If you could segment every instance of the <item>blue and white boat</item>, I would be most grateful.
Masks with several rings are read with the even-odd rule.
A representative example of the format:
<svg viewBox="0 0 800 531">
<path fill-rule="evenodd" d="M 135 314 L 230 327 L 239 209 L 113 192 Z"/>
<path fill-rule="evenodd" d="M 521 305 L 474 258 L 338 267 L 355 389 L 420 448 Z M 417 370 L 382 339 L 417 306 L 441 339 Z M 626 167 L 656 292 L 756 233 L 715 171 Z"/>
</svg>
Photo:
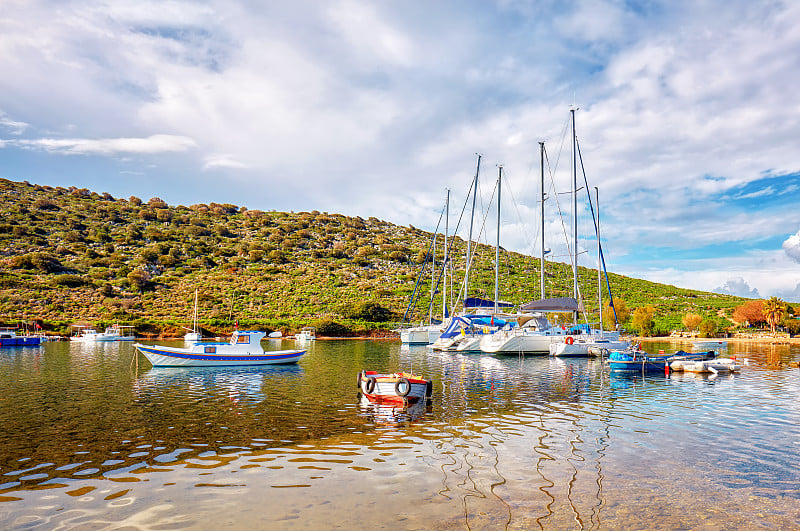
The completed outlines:
<svg viewBox="0 0 800 531">
<path fill-rule="evenodd" d="M 40 344 L 41 338 L 38 336 L 18 336 L 14 329 L 2 329 L 0 332 L 0 347 L 21 346 L 36 346 Z"/>
<path fill-rule="evenodd" d="M 137 343 L 133 346 L 140 352 L 156 367 L 220 366 L 263 365 L 296 363 L 306 352 L 306 350 L 292 350 L 264 351 L 261 345 L 261 340 L 267 335 L 263 332 L 257 331 L 234 331 L 229 342 L 200 342 L 185 348 L 172 347 L 159 345 L 146 345 Z"/>
<path fill-rule="evenodd" d="M 668 371 L 670 364 L 676 361 L 692 360 L 697 361 L 712 359 L 716 356 L 715 352 L 711 351 L 696 353 L 688 353 L 683 351 L 679 351 L 669 354 L 660 354 L 656 355 L 647 353 L 637 349 L 622 351 L 615 351 L 611 352 L 607 360 L 608 365 L 612 371 L 645 372 L 651 372 Z"/>
</svg>

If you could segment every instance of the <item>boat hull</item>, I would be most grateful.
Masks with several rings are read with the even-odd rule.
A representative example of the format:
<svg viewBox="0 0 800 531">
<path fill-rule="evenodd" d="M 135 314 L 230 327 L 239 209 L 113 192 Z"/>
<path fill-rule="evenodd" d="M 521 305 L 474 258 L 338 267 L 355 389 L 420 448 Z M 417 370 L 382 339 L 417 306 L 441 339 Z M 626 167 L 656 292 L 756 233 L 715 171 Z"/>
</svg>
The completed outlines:
<svg viewBox="0 0 800 531">
<path fill-rule="evenodd" d="M 290 350 L 248 353 L 238 352 L 226 353 L 224 350 L 208 354 L 190 349 L 182 349 L 159 346 L 151 346 L 136 344 L 135 347 L 156 367 L 238 366 L 288 364 L 297 363 L 306 352 L 305 350 Z"/>
<path fill-rule="evenodd" d="M 37 337 L 33 337 L 15 336 L 17 337 L 5 338 L 0 339 L 0 347 L 25 346 L 37 346 L 40 344 L 41 338 Z"/>
<path fill-rule="evenodd" d="M 413 403 L 430 397 L 432 390 L 432 383 L 428 381 L 406 373 L 381 374 L 371 371 L 360 372 L 357 382 L 359 390 L 365 398 L 375 403 L 397 404 Z M 409 385 L 407 394 L 401 394 L 406 390 L 405 385 Z"/>
</svg>

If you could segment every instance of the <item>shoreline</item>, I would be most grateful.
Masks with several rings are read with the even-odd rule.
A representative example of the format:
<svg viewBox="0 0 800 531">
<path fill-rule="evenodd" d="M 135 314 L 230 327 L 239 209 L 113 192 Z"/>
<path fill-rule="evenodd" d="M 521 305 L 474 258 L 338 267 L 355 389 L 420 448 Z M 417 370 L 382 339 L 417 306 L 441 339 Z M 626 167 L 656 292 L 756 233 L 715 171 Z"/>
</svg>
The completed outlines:
<svg viewBox="0 0 800 531">
<path fill-rule="evenodd" d="M 729 343 L 740 343 L 744 344 L 749 343 L 784 344 L 793 344 L 800 345 L 800 337 L 763 337 L 745 338 L 741 337 L 721 338 L 686 338 L 666 336 L 656 337 L 643 337 L 631 336 L 629 340 L 637 342 L 669 342 L 690 343 L 694 341 L 725 341 Z"/>
</svg>

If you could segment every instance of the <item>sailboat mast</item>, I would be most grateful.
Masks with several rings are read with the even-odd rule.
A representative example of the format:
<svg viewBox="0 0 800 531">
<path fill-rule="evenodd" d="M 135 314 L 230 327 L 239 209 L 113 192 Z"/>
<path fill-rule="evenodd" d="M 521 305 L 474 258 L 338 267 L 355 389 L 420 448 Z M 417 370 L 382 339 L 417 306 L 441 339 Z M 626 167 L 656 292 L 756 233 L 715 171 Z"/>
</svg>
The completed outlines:
<svg viewBox="0 0 800 531">
<path fill-rule="evenodd" d="M 198 291 L 196 287 L 195 291 L 194 306 L 193 327 L 193 332 L 197 332 L 197 321 L 198 299 Z"/>
<path fill-rule="evenodd" d="M 433 304 L 434 304 L 435 286 L 436 282 L 434 282 L 435 277 L 436 273 L 435 261 L 436 251 L 436 243 L 438 236 L 438 223 L 433 237 L 432 253 L 431 262 L 431 291 L 429 308 L 428 321 L 428 325 L 432 324 Z"/>
<path fill-rule="evenodd" d="M 443 321 L 447 318 L 448 298 L 448 286 L 447 282 L 448 278 L 449 258 L 448 238 L 449 234 L 449 207 L 450 189 L 446 189 L 446 200 L 445 231 L 444 246 L 444 254 L 443 271 L 444 277 L 443 281 L 442 304 Z"/>
<path fill-rule="evenodd" d="M 468 244 L 467 246 L 466 269 L 464 283 L 464 295 L 465 307 L 466 305 L 466 300 L 468 297 L 468 289 L 469 273 L 471 265 L 472 249 L 472 239 L 473 233 L 474 213 L 476 204 L 477 188 L 479 173 L 481 159 L 481 155 L 478 153 L 476 173 L 474 178 L 472 190 L 473 194 L 473 202 L 470 223 Z"/>
<path fill-rule="evenodd" d="M 603 310 L 601 270 L 601 256 L 600 223 L 599 194 L 598 187 L 594 187 L 596 194 L 596 202 L 597 212 L 596 214 L 597 218 L 597 243 L 598 265 L 598 307 L 600 323 L 600 329 L 602 335 L 604 330 L 603 323 Z"/>
<path fill-rule="evenodd" d="M 578 239 L 577 216 L 577 142 L 575 126 L 575 108 L 570 110 L 572 117 L 573 155 L 573 203 L 572 207 L 573 213 L 573 295 L 576 301 L 578 300 L 578 281 L 577 274 L 578 270 L 577 266 L 578 256 Z M 577 310 L 573 314 L 573 322 L 577 324 Z"/>
<path fill-rule="evenodd" d="M 495 278 L 494 301 L 494 313 L 498 313 L 499 289 L 499 260 L 500 238 L 500 217 L 501 195 L 502 165 L 500 165 L 499 169 L 497 185 L 497 226 L 496 245 L 495 268 Z"/>
<path fill-rule="evenodd" d="M 544 142 L 539 142 L 540 146 L 541 170 L 541 244 L 540 275 L 541 299 L 545 299 L 545 203 L 545 188 L 544 167 Z"/>
</svg>

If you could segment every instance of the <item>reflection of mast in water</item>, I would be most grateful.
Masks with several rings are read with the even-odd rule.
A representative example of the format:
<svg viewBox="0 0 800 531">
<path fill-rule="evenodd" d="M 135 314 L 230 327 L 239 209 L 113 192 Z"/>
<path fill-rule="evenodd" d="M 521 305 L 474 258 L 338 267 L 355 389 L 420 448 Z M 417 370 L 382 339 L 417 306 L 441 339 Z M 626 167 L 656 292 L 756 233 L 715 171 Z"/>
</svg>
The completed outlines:
<svg viewBox="0 0 800 531">
<path fill-rule="evenodd" d="M 503 505 L 505 514 L 505 529 L 511 524 L 511 507 L 495 492 L 496 488 L 508 482 L 499 469 L 500 458 L 498 448 L 506 440 L 506 434 L 496 425 L 464 419 L 465 425 L 455 426 L 448 424 L 444 431 L 447 436 L 442 438 L 435 444 L 433 454 L 442 456 L 439 467 L 442 474 L 442 488 L 438 491 L 439 495 L 449 500 L 459 498 L 464 516 L 464 522 L 467 529 L 487 527 L 487 523 L 476 519 L 489 517 L 487 511 L 473 508 L 470 512 L 470 500 L 481 501 L 495 499 Z M 485 360 L 459 356 L 462 363 L 458 365 L 456 371 L 445 370 L 442 380 L 443 393 L 442 402 L 446 407 L 458 405 L 465 409 L 469 401 L 466 391 L 473 388 L 470 384 L 477 384 L 476 389 L 488 389 L 484 384 L 489 383 L 492 393 L 488 401 L 492 408 L 487 418 L 496 418 L 494 395 L 494 380 L 491 376 L 493 365 Z M 493 455 L 485 455 L 489 446 L 493 451 Z M 490 478 L 488 483 L 481 484 L 482 478 Z M 487 374 L 491 381 L 487 382 Z"/>
<path fill-rule="evenodd" d="M 604 477 L 601 464 L 601 460 L 605 455 L 606 450 L 609 445 L 610 435 L 610 420 L 612 416 L 613 407 L 615 403 L 615 398 L 609 396 L 609 407 L 606 411 L 603 407 L 604 399 L 603 392 L 604 388 L 603 369 L 601 365 L 600 369 L 601 381 L 600 401 L 601 415 L 600 421 L 603 426 L 602 432 L 605 434 L 598 438 L 598 445 L 596 465 L 597 474 L 596 485 L 597 485 L 596 496 L 597 503 L 592 508 L 590 519 L 593 528 L 601 528 L 600 514 L 604 501 L 602 494 Z"/>
</svg>

